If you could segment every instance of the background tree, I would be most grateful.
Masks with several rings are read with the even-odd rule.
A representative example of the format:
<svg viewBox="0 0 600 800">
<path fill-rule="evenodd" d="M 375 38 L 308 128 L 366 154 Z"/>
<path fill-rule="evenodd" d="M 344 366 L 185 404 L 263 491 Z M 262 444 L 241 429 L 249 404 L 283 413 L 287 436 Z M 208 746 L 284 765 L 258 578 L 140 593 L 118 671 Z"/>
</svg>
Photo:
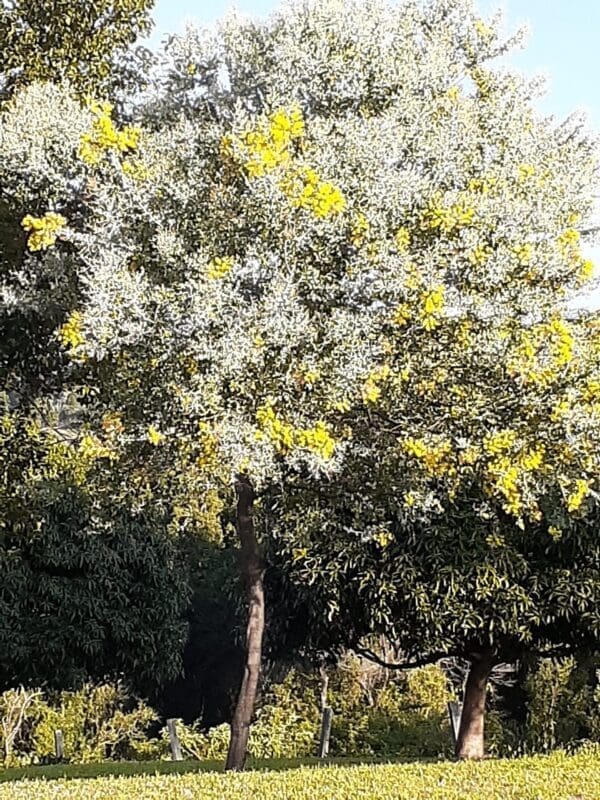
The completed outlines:
<svg viewBox="0 0 600 800">
<path fill-rule="evenodd" d="M 19 88 L 37 81 L 61 82 L 67 80 L 83 94 L 110 85 L 116 57 L 125 53 L 140 35 L 148 34 L 151 28 L 150 12 L 154 4 L 152 0 L 98 0 L 92 3 L 81 3 L 76 0 L 61 0 L 51 3 L 43 1 L 4 0 L 0 5 L 0 50 L 3 56 L 0 74 L 0 96 L 6 97 Z"/>
<path fill-rule="evenodd" d="M 119 486 L 108 448 L 88 435 L 72 443 L 45 432 L 32 419 L 24 420 L 18 412 L 5 410 L 0 421 L 0 461 L 3 469 L 0 490 L 0 607 L 3 621 L 0 630 L 0 683 L 3 689 L 22 683 L 55 689 L 77 687 L 87 680 L 125 677 L 129 688 L 148 694 L 178 676 L 187 633 L 186 614 L 190 598 L 190 564 L 184 558 L 181 544 L 168 529 L 169 519 L 157 509 L 137 509 L 115 491 L 108 493 L 105 488 Z"/>
</svg>

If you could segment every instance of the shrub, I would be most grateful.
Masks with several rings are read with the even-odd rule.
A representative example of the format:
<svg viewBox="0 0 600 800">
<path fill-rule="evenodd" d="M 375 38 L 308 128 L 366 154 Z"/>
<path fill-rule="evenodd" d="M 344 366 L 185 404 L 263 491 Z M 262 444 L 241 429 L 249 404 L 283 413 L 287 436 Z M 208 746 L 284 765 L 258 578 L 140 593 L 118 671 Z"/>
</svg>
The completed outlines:
<svg viewBox="0 0 600 800">
<path fill-rule="evenodd" d="M 23 764 L 50 761 L 55 757 L 55 730 L 61 730 L 63 734 L 65 761 L 84 762 L 125 759 L 137 755 L 137 750 L 147 738 L 148 727 L 157 720 L 155 712 L 143 702 L 132 700 L 122 685 L 105 683 L 100 685 L 85 684 L 79 691 L 65 691 L 45 697 L 41 691 L 9 690 L 0 695 L 0 718 L 5 761 Z"/>
</svg>

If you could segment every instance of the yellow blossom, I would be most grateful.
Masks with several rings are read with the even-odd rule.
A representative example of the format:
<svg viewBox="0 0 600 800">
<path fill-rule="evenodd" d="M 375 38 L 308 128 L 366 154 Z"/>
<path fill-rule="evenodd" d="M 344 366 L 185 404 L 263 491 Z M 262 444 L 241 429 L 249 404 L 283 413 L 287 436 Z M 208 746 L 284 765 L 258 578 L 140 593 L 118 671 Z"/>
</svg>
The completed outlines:
<svg viewBox="0 0 600 800">
<path fill-rule="evenodd" d="M 513 249 L 513 251 L 520 266 L 528 266 L 531 262 L 533 254 L 533 250 L 531 244 L 525 243 L 520 245 L 516 245 Z"/>
<path fill-rule="evenodd" d="M 57 335 L 62 345 L 74 350 L 85 344 L 85 338 L 82 331 L 83 317 L 79 311 L 72 311 L 67 320 L 57 331 Z"/>
<path fill-rule="evenodd" d="M 588 481 L 584 479 L 579 479 L 575 482 L 575 486 L 572 492 L 567 496 L 567 510 L 570 512 L 577 511 L 580 507 L 585 499 L 590 494 L 590 485 Z"/>
<path fill-rule="evenodd" d="M 390 373 L 390 368 L 386 364 L 373 370 L 369 375 L 363 385 L 362 394 L 362 399 L 365 404 L 376 404 L 381 396 L 381 384 L 386 381 Z"/>
<path fill-rule="evenodd" d="M 405 227 L 400 227 L 396 232 L 394 236 L 394 241 L 399 252 L 404 252 L 409 248 L 411 240 L 410 231 Z"/>
<path fill-rule="evenodd" d="M 438 326 L 444 309 L 444 287 L 439 285 L 421 294 L 422 309 L 421 316 L 421 320 L 426 330 L 432 330 Z"/>
<path fill-rule="evenodd" d="M 324 422 L 318 421 L 313 428 L 299 430 L 296 434 L 296 443 L 299 447 L 308 449 L 325 460 L 329 460 L 334 454 L 336 443 Z"/>
<path fill-rule="evenodd" d="M 31 215 L 26 215 L 21 222 L 22 227 L 30 233 L 27 244 L 29 251 L 35 251 L 44 250 L 54 245 L 60 232 L 65 228 L 67 221 L 65 217 L 54 212 L 47 212 L 41 217 L 35 217 Z"/>
<path fill-rule="evenodd" d="M 400 442 L 404 452 L 420 461 L 428 474 L 432 477 L 442 477 L 448 475 L 453 475 L 456 471 L 452 463 L 452 446 L 450 441 L 442 438 L 438 438 L 431 441 L 426 441 L 422 439 L 408 438 Z"/>
<path fill-rule="evenodd" d="M 157 446 L 165 439 L 164 435 L 156 427 L 151 425 L 147 430 L 147 439 L 153 446 Z"/>
<path fill-rule="evenodd" d="M 99 438 L 88 433 L 83 435 L 79 443 L 78 449 L 81 456 L 91 461 L 102 458 L 107 458 L 112 461 L 117 460 L 118 456 L 117 452 L 112 448 L 102 443 Z"/>
<path fill-rule="evenodd" d="M 411 317 L 411 311 L 409 303 L 401 303 L 396 309 L 393 316 L 393 323 L 398 326 L 401 327 L 405 325 L 410 321 Z"/>
<path fill-rule="evenodd" d="M 561 539 L 563 535 L 563 530 L 558 527 L 551 524 L 548 528 L 548 533 L 551 537 L 553 539 L 557 541 Z"/>
<path fill-rule="evenodd" d="M 493 30 L 481 19 L 477 19 L 474 24 L 475 30 L 481 38 L 486 39 L 491 38 L 493 34 Z"/>
<path fill-rule="evenodd" d="M 207 275 L 209 279 L 222 279 L 231 271 L 235 262 L 232 257 L 216 257 L 208 264 Z"/>
<path fill-rule="evenodd" d="M 517 173 L 517 180 L 521 183 L 525 182 L 535 174 L 535 168 L 531 165 L 526 163 L 518 164 Z"/>
<path fill-rule="evenodd" d="M 363 245 L 368 236 L 370 227 L 367 219 L 362 213 L 358 213 L 353 220 L 351 228 L 351 242 L 357 248 Z"/>
<path fill-rule="evenodd" d="M 488 454 L 496 455 L 512 448 L 517 440 L 517 435 L 516 431 L 509 429 L 502 429 L 486 435 L 483 442 L 484 449 Z"/>
<path fill-rule="evenodd" d="M 138 126 L 126 126 L 119 130 L 115 125 L 112 119 L 112 105 L 106 102 L 102 103 L 93 101 L 88 104 L 93 115 L 92 130 L 81 137 L 79 152 L 80 158 L 91 167 L 100 163 L 106 153 L 112 150 L 120 154 L 135 150 L 138 146 L 141 130 Z"/>
<path fill-rule="evenodd" d="M 484 266 L 492 253 L 491 248 L 487 245 L 483 244 L 478 244 L 468 255 L 468 261 L 474 266 Z"/>
</svg>

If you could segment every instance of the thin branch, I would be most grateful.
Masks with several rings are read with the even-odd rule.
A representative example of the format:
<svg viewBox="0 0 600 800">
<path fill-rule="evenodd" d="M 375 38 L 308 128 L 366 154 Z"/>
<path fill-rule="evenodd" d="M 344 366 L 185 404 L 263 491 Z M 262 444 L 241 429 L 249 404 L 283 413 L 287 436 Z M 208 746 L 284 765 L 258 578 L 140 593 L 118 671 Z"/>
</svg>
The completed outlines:
<svg viewBox="0 0 600 800">
<path fill-rule="evenodd" d="M 431 664 L 436 662 L 443 658 L 453 657 L 459 655 L 456 653 L 444 651 L 435 652 L 427 656 L 410 661 L 400 662 L 389 662 L 379 656 L 373 651 L 368 648 L 354 647 L 356 653 L 377 664 L 388 669 L 401 670 L 408 670 L 417 668 Z"/>
</svg>

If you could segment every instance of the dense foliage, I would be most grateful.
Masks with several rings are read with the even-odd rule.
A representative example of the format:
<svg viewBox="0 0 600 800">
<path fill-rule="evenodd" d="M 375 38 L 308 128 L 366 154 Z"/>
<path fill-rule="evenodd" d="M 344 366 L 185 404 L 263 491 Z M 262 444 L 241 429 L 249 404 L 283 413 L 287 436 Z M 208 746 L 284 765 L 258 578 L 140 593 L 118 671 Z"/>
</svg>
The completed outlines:
<svg viewBox="0 0 600 800">
<path fill-rule="evenodd" d="M 2 57 L 0 68 L 0 97 L 35 81 L 69 81 L 83 93 L 109 84 L 115 56 L 127 50 L 141 34 L 148 33 L 151 27 L 150 11 L 154 0 L 95 0 L 89 3 L 82 3 L 77 0 L 55 0 L 51 3 L 41 0 L 4 0 L 0 5 L 0 50 Z"/>
</svg>

